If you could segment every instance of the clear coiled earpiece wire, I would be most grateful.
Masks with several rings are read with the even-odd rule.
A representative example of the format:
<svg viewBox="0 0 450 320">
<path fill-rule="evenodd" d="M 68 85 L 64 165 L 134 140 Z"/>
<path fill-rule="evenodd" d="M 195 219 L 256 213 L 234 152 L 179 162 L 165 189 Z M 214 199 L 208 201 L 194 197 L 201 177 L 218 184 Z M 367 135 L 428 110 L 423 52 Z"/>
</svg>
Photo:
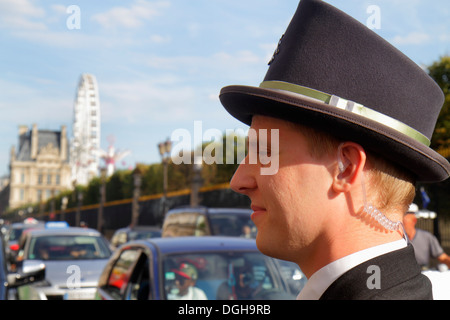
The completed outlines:
<svg viewBox="0 0 450 320">
<path fill-rule="evenodd" d="M 388 218 L 380 211 L 376 207 L 371 204 L 367 202 L 364 171 L 361 176 L 361 184 L 362 188 L 363 202 L 364 206 L 363 211 L 372 218 L 376 221 L 383 227 L 387 230 L 392 231 L 401 231 L 405 240 L 408 244 L 408 238 L 405 231 L 402 221 L 393 221 Z M 337 156 L 338 160 L 338 167 L 341 173 L 345 171 L 349 164 L 344 164 L 341 157 L 341 152 L 342 144 L 340 144 L 338 148 L 338 152 Z"/>
</svg>

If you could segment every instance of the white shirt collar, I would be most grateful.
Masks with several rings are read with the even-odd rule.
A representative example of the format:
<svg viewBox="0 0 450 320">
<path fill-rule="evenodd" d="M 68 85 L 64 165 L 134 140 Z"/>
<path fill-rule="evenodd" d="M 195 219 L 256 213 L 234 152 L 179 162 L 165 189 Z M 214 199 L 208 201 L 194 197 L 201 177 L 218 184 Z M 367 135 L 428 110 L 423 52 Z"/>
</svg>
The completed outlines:
<svg viewBox="0 0 450 320">
<path fill-rule="evenodd" d="M 377 256 L 390 252 L 401 249 L 407 246 L 405 239 L 395 241 L 380 245 L 359 251 L 332 262 L 317 271 L 310 277 L 302 290 L 298 295 L 296 300 L 318 300 L 328 287 L 338 278 L 343 274 L 354 267 Z"/>
</svg>

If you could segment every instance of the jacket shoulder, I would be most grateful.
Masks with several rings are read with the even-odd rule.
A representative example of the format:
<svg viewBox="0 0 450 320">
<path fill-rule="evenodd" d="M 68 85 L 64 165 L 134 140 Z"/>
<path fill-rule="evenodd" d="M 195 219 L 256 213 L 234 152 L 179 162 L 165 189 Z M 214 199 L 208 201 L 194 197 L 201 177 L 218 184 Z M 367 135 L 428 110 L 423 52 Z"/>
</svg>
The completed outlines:
<svg viewBox="0 0 450 320">
<path fill-rule="evenodd" d="M 415 259 L 413 247 L 410 243 L 406 248 L 398 250 L 376 257 L 361 264 L 353 268 L 345 273 L 334 282 L 330 286 L 319 299 L 324 300 L 374 300 L 378 299 L 391 300 L 406 300 L 415 299 L 419 300 L 432 299 L 432 289 L 430 280 L 420 272 L 421 270 Z"/>
</svg>

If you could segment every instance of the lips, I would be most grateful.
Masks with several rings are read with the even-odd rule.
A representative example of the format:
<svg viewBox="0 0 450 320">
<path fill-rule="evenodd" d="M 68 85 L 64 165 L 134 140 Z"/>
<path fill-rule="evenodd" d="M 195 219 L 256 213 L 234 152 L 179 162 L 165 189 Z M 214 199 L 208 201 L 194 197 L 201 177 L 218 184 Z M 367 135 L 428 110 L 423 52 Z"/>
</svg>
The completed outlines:
<svg viewBox="0 0 450 320">
<path fill-rule="evenodd" d="M 266 209 L 263 207 L 256 205 L 251 205 L 251 210 L 252 208 L 253 212 L 251 215 L 251 219 L 256 223 L 256 221 L 258 218 L 266 213 Z"/>
<path fill-rule="evenodd" d="M 257 205 L 253 205 L 252 203 L 251 208 L 253 211 L 264 211 L 267 210 L 263 207 Z"/>
</svg>

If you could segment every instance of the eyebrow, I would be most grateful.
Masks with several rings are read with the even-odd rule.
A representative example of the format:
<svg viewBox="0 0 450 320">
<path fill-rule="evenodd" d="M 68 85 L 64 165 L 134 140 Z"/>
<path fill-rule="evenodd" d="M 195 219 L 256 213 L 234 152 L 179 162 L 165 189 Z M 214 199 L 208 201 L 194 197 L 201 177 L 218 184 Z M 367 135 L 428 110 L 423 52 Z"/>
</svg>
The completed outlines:
<svg viewBox="0 0 450 320">
<path fill-rule="evenodd" d="M 247 143 L 250 144 L 250 143 L 255 144 L 259 144 L 259 142 L 267 143 L 266 144 L 266 146 L 270 148 L 272 140 L 271 131 L 274 130 L 280 130 L 271 128 L 269 129 L 266 128 L 256 129 L 250 126 L 248 136 L 247 134 L 248 139 Z M 260 131 L 264 129 L 264 134 L 262 135 L 263 139 L 261 139 Z M 251 135 L 252 135 L 252 138 L 256 138 L 256 140 L 250 138 Z M 251 134 L 249 133 L 252 132 L 257 134 Z M 270 138 L 267 137 L 270 136 Z"/>
</svg>

